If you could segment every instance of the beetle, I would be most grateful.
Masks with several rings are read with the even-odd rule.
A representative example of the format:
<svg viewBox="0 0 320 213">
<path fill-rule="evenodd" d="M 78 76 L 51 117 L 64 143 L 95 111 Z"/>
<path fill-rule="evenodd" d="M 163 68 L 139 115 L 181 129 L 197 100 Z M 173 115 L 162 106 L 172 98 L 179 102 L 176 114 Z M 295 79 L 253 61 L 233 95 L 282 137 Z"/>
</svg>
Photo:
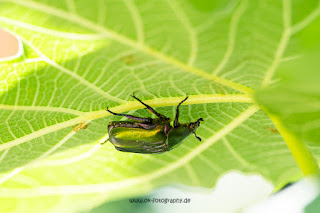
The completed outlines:
<svg viewBox="0 0 320 213">
<path fill-rule="evenodd" d="M 131 96 L 145 106 L 150 112 L 155 114 L 158 118 L 154 119 L 148 117 L 146 118 L 125 114 L 114 113 L 107 108 L 108 112 L 114 115 L 126 117 L 131 120 L 125 121 L 113 121 L 109 123 L 108 128 L 109 139 L 108 140 L 114 145 L 117 150 L 125 152 L 141 153 L 145 154 L 162 153 L 169 151 L 181 145 L 190 134 L 194 134 L 197 139 L 201 142 L 201 138 L 196 135 L 196 131 L 200 124 L 203 118 L 199 118 L 198 120 L 192 123 L 182 124 L 178 123 L 179 115 L 179 108 L 182 103 L 188 99 L 188 96 L 177 105 L 175 119 L 172 126 L 170 125 L 171 119 L 157 112 L 151 107 L 133 95 Z"/>
</svg>

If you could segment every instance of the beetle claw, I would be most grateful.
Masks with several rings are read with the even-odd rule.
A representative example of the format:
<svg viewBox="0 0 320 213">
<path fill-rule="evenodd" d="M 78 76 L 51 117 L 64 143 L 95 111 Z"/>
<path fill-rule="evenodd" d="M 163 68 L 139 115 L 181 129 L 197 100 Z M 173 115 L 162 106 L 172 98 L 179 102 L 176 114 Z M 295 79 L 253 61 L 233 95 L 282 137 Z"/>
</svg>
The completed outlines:
<svg viewBox="0 0 320 213">
<path fill-rule="evenodd" d="M 107 140 L 99 144 L 102 145 L 109 141 L 109 137 Z"/>
<path fill-rule="evenodd" d="M 200 141 L 202 141 L 202 139 L 196 135 L 195 131 L 194 133 L 195 137 Z"/>
<path fill-rule="evenodd" d="M 136 98 L 134 94 L 136 92 L 133 92 L 131 96 L 130 94 L 131 97 Z"/>
</svg>

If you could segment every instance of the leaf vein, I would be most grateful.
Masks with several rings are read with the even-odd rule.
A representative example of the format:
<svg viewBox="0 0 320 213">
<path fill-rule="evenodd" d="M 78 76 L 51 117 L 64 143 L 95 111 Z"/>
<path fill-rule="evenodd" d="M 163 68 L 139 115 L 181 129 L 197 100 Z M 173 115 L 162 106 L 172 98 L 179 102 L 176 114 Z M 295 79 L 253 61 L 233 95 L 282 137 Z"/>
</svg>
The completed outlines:
<svg viewBox="0 0 320 213">
<path fill-rule="evenodd" d="M 152 56 L 168 63 L 172 65 L 180 68 L 186 72 L 188 72 L 216 82 L 234 89 L 246 93 L 252 93 L 252 89 L 244 85 L 213 75 L 193 66 L 190 66 L 176 59 L 166 55 L 144 44 L 137 43 L 137 42 L 128 38 L 127 37 L 116 32 L 98 25 L 95 23 L 89 20 L 73 14 L 70 14 L 62 10 L 55 8 L 39 3 L 32 1 L 14 0 L 4 0 L 40 11 L 44 11 L 47 13 L 64 19 L 78 24 L 82 26 L 92 30 L 103 34 L 107 37 L 115 40 L 121 43 L 146 53 Z"/>
<path fill-rule="evenodd" d="M 131 1 L 123 0 L 124 3 L 127 7 L 130 13 L 132 18 L 133 18 L 134 23 L 137 33 L 137 39 L 139 43 L 143 43 L 144 41 L 144 36 L 143 23 L 140 15 L 137 8 L 134 3 L 134 1 Z"/>
<path fill-rule="evenodd" d="M 0 180 L 0 185 L 14 176 L 23 171 L 26 167 L 31 165 L 38 160 L 39 160 L 46 157 L 52 153 L 68 141 L 76 132 L 72 130 L 70 133 L 69 133 L 61 140 L 47 151 L 42 154 L 42 155 L 37 158 L 33 160 L 27 164 L 14 170 L 6 175 L 2 178 Z M 87 121 L 86 120 L 85 124 L 88 124 L 90 121 L 91 120 Z"/>
<path fill-rule="evenodd" d="M 0 196 L 5 197 L 18 197 L 16 196 L 22 197 L 45 196 L 51 195 L 74 194 L 79 194 L 103 192 L 123 189 L 124 188 L 143 183 L 147 183 L 168 173 L 182 166 L 187 162 L 189 162 L 216 142 L 234 129 L 239 125 L 245 121 L 252 115 L 259 110 L 259 107 L 253 104 L 240 114 L 237 118 L 221 129 L 214 135 L 197 147 L 194 150 L 173 163 L 154 172 L 144 175 L 136 177 L 109 183 L 105 183 L 85 185 L 42 186 L 30 189 L 24 189 L 6 188 L 2 187 L 0 190 Z"/>
<path fill-rule="evenodd" d="M 235 159 L 239 161 L 243 166 L 248 168 L 252 168 L 253 166 L 239 154 L 237 153 L 229 142 L 226 138 L 225 136 L 223 139 L 222 137 L 222 140 L 224 144 L 228 150 L 231 154 L 232 155 L 233 155 Z"/>
<path fill-rule="evenodd" d="M 313 11 L 305 18 L 303 20 L 296 24 L 291 27 L 291 31 L 290 29 L 292 35 L 300 31 L 306 27 L 316 19 L 320 14 L 320 2 L 319 0 L 319 4 L 317 8 Z"/>
<path fill-rule="evenodd" d="M 87 34 L 73 33 L 60 31 L 42 27 L 31 24 L 24 22 L 5 17 L 0 16 L 0 22 L 16 26 L 36 32 L 48 35 L 67 39 L 76 40 L 100 40 L 105 38 L 105 35 L 101 34 Z"/>
<path fill-rule="evenodd" d="M 237 31 L 237 28 L 239 24 L 240 19 L 242 15 L 246 9 L 248 5 L 248 1 L 247 0 L 243 0 L 240 4 L 238 8 L 237 8 L 232 16 L 230 26 L 228 40 L 228 46 L 226 51 L 221 61 L 217 67 L 213 72 L 214 75 L 218 75 L 224 68 L 230 59 L 231 56 L 234 49 Z"/>
<path fill-rule="evenodd" d="M 110 95 L 99 87 L 89 82 L 77 74 L 59 64 L 49 58 L 45 55 L 30 42 L 23 38 L 21 39 L 36 52 L 41 57 L 42 57 L 44 61 L 48 64 L 65 73 L 71 76 L 76 79 L 84 85 L 91 89 L 95 91 L 99 94 L 109 99 L 119 103 L 124 103 L 125 101 L 123 100 Z"/>
<path fill-rule="evenodd" d="M 196 59 L 198 51 L 198 44 L 197 33 L 193 28 L 188 18 L 181 8 L 182 7 L 179 7 L 175 1 L 170 0 L 166 0 L 167 3 L 169 4 L 173 11 L 177 16 L 186 29 L 189 35 L 190 45 L 190 55 L 188 61 L 188 66 L 193 66 L 194 62 Z"/>
<path fill-rule="evenodd" d="M 270 66 L 266 72 L 264 79 L 261 86 L 265 87 L 269 85 L 276 70 L 281 61 L 281 59 L 288 44 L 291 34 L 290 28 L 291 22 L 291 4 L 290 0 L 283 0 L 283 18 L 284 30 L 277 49 L 275 53 L 273 61 Z"/>
<path fill-rule="evenodd" d="M 0 151 L 13 147 L 33 139 L 58 130 L 81 123 L 92 120 L 104 117 L 111 114 L 105 110 L 99 110 L 101 111 L 87 112 L 82 113 L 79 117 L 55 124 L 39 130 L 19 138 L 15 138 L 15 140 L 0 144 Z M 208 103 L 231 102 L 241 102 L 252 103 L 252 99 L 245 95 L 194 95 L 190 95 L 188 100 L 183 104 L 195 104 Z M 144 102 L 154 107 L 175 106 L 180 102 L 183 97 L 173 97 L 169 98 L 159 98 L 147 101 Z M 129 111 L 135 109 L 141 109 L 145 107 L 136 101 L 131 101 L 123 104 L 109 109 L 113 111 L 120 112 Z"/>
</svg>

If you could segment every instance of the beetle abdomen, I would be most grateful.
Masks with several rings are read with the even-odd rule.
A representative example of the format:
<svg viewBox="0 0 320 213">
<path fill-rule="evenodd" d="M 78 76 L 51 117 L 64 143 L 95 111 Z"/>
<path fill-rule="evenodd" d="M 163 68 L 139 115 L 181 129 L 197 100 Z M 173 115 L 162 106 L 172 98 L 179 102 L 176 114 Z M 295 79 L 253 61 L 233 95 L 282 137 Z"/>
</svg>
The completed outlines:
<svg viewBox="0 0 320 213">
<path fill-rule="evenodd" d="M 139 128 L 133 128 L 115 127 L 110 129 L 109 134 L 109 139 L 116 149 L 120 151 L 140 153 L 156 153 L 163 152 L 167 151 L 166 136 L 163 131 L 163 127 L 160 125 L 155 128 L 150 130 Z"/>
</svg>

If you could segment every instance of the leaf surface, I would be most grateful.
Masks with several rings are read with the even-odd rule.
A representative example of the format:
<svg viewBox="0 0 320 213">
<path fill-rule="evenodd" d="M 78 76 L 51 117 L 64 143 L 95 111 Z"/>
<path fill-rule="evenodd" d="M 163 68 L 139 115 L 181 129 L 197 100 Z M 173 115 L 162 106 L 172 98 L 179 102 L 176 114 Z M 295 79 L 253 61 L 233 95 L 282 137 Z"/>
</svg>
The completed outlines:
<svg viewBox="0 0 320 213">
<path fill-rule="evenodd" d="M 251 93 L 263 85 L 268 86 L 277 82 L 277 69 L 284 61 L 295 60 L 295 56 L 305 53 L 296 45 L 294 38 L 308 26 L 318 26 L 320 9 L 318 1 L 304 1 L 302 8 L 299 2 L 284 1 L 217 1 L 215 5 L 209 1 L 108 1 L 50 1 L 0 0 L 0 25 L 22 39 L 24 50 L 23 56 L 17 60 L 0 63 L 0 152 L 1 212 L 17 211 L 32 212 L 77 212 L 84 209 L 89 209 L 103 202 L 143 194 L 161 185 L 176 183 L 208 187 L 213 187 L 219 176 L 231 170 L 237 170 L 260 174 L 277 186 L 301 177 L 301 173 L 282 138 L 265 112 L 255 105 Z M 120 119 L 105 112 L 107 107 L 116 112 L 125 112 L 139 116 L 151 115 L 129 96 L 134 92 L 140 98 L 167 116 L 173 118 L 176 105 L 188 94 L 190 98 L 180 109 L 180 123 L 191 122 L 201 117 L 205 120 L 196 133 L 204 140 L 200 143 L 191 135 L 182 146 L 170 152 L 157 155 L 146 155 L 117 152 L 110 142 L 102 146 L 97 143 L 107 140 L 107 122 Z M 75 132 L 73 127 L 84 122 L 88 127 Z"/>
</svg>

